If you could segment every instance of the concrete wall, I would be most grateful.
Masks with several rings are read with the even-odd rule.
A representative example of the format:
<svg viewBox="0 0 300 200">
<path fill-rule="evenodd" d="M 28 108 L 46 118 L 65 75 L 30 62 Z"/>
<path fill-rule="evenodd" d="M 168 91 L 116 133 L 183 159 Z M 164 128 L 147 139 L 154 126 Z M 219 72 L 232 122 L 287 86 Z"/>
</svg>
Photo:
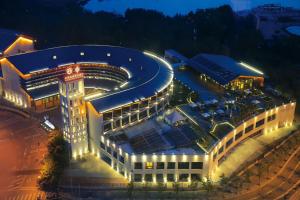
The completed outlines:
<svg viewBox="0 0 300 200">
<path fill-rule="evenodd" d="M 21 86 L 20 81 L 20 76 L 17 72 L 17 70 L 13 67 L 11 63 L 9 63 L 6 59 L 3 61 L 1 61 L 1 64 L 3 76 L 3 88 L 4 98 L 18 106 L 20 106 L 26 108 L 31 106 L 30 98 L 26 92 L 25 92 Z"/>
<path fill-rule="evenodd" d="M 234 148 L 238 145 L 243 141 L 251 137 L 254 137 L 266 133 L 273 131 L 279 128 L 291 126 L 293 122 L 294 118 L 296 103 L 292 102 L 266 111 L 245 121 L 246 122 L 242 123 L 233 130 L 226 135 L 223 139 L 218 142 L 210 152 L 209 157 L 209 173 L 208 171 L 209 176 L 213 176 L 212 175 L 216 169 L 222 162 L 230 152 Z M 260 120 L 264 120 L 264 124 L 258 123 L 262 121 Z M 253 128 L 251 131 L 250 128 L 253 124 Z M 271 116 L 277 116 L 274 118 Z"/>
</svg>

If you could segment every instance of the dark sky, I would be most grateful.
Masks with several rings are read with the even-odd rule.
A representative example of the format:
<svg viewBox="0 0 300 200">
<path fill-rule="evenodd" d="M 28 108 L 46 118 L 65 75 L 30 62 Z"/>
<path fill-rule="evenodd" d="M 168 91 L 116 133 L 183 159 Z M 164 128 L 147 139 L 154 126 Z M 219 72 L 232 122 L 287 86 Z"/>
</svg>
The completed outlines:
<svg viewBox="0 0 300 200">
<path fill-rule="evenodd" d="M 92 0 L 85 6 L 90 10 L 95 11 L 102 10 L 115 12 L 123 14 L 127 8 L 144 8 L 157 10 L 162 12 L 168 15 L 174 15 L 177 13 L 185 14 L 198 8 L 206 8 L 217 7 L 221 5 L 227 4 L 231 5 L 233 9 L 237 11 L 251 8 L 263 4 L 269 3 L 273 3 L 280 4 L 284 6 L 289 6 L 297 8 L 300 8 L 300 0 L 100 0 L 102 1 L 96 0 Z"/>
</svg>

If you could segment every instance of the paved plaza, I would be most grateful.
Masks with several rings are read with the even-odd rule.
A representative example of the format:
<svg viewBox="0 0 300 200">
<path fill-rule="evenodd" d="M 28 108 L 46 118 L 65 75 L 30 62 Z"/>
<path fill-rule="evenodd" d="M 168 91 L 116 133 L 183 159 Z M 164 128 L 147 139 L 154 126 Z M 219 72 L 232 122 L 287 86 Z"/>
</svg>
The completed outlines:
<svg viewBox="0 0 300 200">
<path fill-rule="evenodd" d="M 0 164 L 0 199 L 16 199 L 20 200 L 31 199 L 35 199 L 39 196 L 44 196 L 44 194 L 37 189 L 36 181 L 41 167 L 43 157 L 46 152 L 47 134 L 40 126 L 38 121 L 21 116 L 17 114 L 5 111 L 0 111 Z"/>
</svg>

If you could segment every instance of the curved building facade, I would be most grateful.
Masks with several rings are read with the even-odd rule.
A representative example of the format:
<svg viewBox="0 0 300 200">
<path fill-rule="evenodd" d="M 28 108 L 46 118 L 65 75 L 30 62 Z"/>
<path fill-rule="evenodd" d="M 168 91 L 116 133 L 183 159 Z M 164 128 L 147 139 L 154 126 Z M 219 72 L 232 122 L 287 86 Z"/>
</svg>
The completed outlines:
<svg viewBox="0 0 300 200">
<path fill-rule="evenodd" d="M 59 47 L 35 51 L 26 44 L 23 52 L 7 54 L 0 60 L 1 65 L 0 92 L 5 99 L 20 107 L 40 112 L 59 107 L 61 111 L 63 135 L 72 148 L 72 155 L 75 159 L 90 151 L 106 162 L 114 169 L 130 180 L 137 182 L 188 182 L 194 179 L 199 180 L 203 177 L 212 177 L 218 167 L 226 158 L 235 147 L 245 140 L 280 128 L 292 125 L 296 106 L 294 102 L 288 103 L 263 112 L 255 116 L 251 116 L 228 133 L 223 133 L 210 149 L 194 148 L 156 148 L 164 143 L 161 133 L 146 132 L 139 138 L 130 138 L 135 144 L 140 142 L 148 136 L 148 147 L 160 149 L 151 154 L 144 151 L 136 151 L 118 135 L 119 130 L 135 125 L 152 117 L 164 110 L 169 103 L 169 99 L 173 92 L 173 70 L 170 64 L 163 59 L 151 53 L 121 47 L 98 45 L 79 45 Z M 9 48 L 9 52 L 16 52 L 15 46 L 19 48 L 24 39 L 18 39 L 17 44 Z M 26 42 L 32 43 L 26 38 Z"/>
</svg>

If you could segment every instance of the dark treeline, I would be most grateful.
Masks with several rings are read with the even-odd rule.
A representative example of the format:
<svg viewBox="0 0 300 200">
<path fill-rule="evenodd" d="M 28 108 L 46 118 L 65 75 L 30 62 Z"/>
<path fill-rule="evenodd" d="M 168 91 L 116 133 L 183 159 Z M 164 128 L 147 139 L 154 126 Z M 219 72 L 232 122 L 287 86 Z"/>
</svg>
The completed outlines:
<svg viewBox="0 0 300 200">
<path fill-rule="evenodd" d="M 255 18 L 250 15 L 246 17 L 237 17 L 229 5 L 213 9 L 200 10 L 188 14 L 171 17 L 166 16 L 159 12 L 140 9 L 127 10 L 124 16 L 105 12 L 90 13 L 81 7 L 87 0 L 76 3 L 76 1 L 66 1 L 66 5 L 54 6 L 40 2 L 45 0 L 0 0 L 0 27 L 14 29 L 31 35 L 38 40 L 38 49 L 60 45 L 77 44 L 105 44 L 125 46 L 143 50 L 147 49 L 162 54 L 165 49 L 173 48 L 189 57 L 193 56 L 200 52 L 224 54 L 240 60 L 245 60 L 253 65 L 258 66 L 269 75 L 276 84 L 284 93 L 293 95 L 300 99 L 300 63 L 299 59 L 300 45 L 300 39 L 296 37 L 276 38 L 271 42 L 265 41 L 260 33 L 255 28 Z"/>
</svg>

